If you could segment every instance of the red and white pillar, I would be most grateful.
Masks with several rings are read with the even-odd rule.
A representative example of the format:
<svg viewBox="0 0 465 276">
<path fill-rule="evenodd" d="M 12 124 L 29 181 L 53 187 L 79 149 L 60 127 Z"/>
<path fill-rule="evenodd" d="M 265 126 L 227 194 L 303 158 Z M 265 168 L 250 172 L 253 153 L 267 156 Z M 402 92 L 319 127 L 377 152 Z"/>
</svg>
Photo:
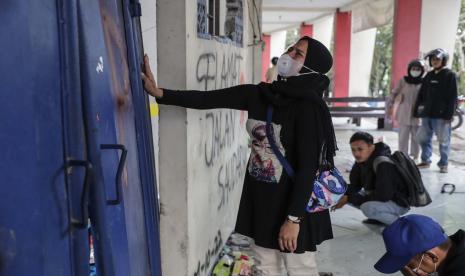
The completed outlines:
<svg viewBox="0 0 465 276">
<path fill-rule="evenodd" d="M 300 36 L 306 36 L 313 37 L 313 26 L 312 24 L 308 24 L 302 23 L 300 27 Z"/>
<path fill-rule="evenodd" d="M 266 80 L 265 76 L 268 69 L 270 65 L 270 51 L 271 35 L 262 34 L 262 39 L 264 43 L 264 48 L 262 54 L 262 69 L 261 80 L 264 81 Z"/>
<path fill-rule="evenodd" d="M 338 12 L 336 13 L 335 24 L 334 56 L 334 84 L 333 97 L 348 97 L 349 91 L 349 81 L 350 59 L 351 31 L 351 16 L 350 12 Z"/>
<path fill-rule="evenodd" d="M 391 88 L 394 88 L 397 82 L 406 74 L 408 63 L 413 59 L 420 57 L 420 40 L 421 24 L 422 4 L 422 0 L 395 0 L 395 6 L 393 27 L 392 64 L 392 69 Z"/>
</svg>

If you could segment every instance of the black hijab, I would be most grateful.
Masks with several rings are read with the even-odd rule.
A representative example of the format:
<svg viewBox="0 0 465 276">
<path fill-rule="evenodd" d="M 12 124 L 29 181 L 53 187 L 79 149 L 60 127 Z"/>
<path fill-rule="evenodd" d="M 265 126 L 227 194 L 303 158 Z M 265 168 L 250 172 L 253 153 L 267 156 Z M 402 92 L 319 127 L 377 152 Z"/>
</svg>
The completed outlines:
<svg viewBox="0 0 465 276">
<path fill-rule="evenodd" d="M 423 61 L 419 59 L 415 59 L 410 62 L 407 69 L 407 75 L 403 77 L 405 81 L 410 84 L 421 84 L 423 80 L 424 68 L 425 66 Z M 413 77 L 410 72 L 413 66 L 420 68 L 421 68 L 421 75 L 417 77 Z"/>
<path fill-rule="evenodd" d="M 278 80 L 272 83 L 268 92 L 263 90 L 265 97 L 275 106 L 284 105 L 296 100 L 306 100 L 315 103 L 318 108 L 317 119 L 318 125 L 316 127 L 319 135 L 320 149 L 324 142 L 326 150 L 326 160 L 333 163 L 333 158 L 337 149 L 336 139 L 331 116 L 327 105 L 323 98 L 323 94 L 327 89 L 330 82 L 328 77 L 324 74 L 328 72 L 332 66 L 333 60 L 330 52 L 323 44 L 318 41 L 307 36 L 303 36 L 299 40 L 305 40 L 308 42 L 307 53 L 305 60 L 304 65 L 317 73 L 289 77 L 285 78 L 278 75 Z M 310 71 L 303 66 L 300 73 L 305 73 Z"/>
</svg>

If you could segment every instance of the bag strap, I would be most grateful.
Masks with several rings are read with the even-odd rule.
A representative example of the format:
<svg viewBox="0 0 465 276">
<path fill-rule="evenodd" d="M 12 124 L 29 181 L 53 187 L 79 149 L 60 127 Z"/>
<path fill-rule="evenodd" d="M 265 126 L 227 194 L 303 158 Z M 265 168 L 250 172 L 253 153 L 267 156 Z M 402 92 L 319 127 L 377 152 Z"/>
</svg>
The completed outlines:
<svg viewBox="0 0 465 276">
<path fill-rule="evenodd" d="M 373 162 L 373 169 L 375 173 L 376 173 L 378 165 L 381 163 L 385 162 L 390 163 L 395 165 L 395 162 L 390 158 L 386 156 L 379 156 L 375 158 Z"/>
<path fill-rule="evenodd" d="M 266 133 L 270 146 L 273 152 L 276 156 L 288 175 L 293 179 L 295 178 L 295 173 L 292 167 L 280 151 L 277 146 L 274 138 L 274 134 L 272 130 L 272 125 L 271 120 L 272 122 L 273 106 L 269 104 L 267 111 Z"/>
</svg>

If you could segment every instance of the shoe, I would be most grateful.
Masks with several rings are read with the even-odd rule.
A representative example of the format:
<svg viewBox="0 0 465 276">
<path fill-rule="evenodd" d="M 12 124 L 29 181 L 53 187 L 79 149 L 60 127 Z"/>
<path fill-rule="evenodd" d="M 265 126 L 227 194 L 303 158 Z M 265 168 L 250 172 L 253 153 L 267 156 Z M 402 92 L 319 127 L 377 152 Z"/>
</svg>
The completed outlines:
<svg viewBox="0 0 465 276">
<path fill-rule="evenodd" d="M 363 220 L 362 223 L 376 225 L 385 226 L 386 224 L 380 221 L 373 219 L 368 218 L 368 219 Z"/>
<path fill-rule="evenodd" d="M 439 166 L 440 170 L 440 173 L 448 173 L 448 166 Z"/>
<path fill-rule="evenodd" d="M 426 162 L 424 162 L 422 161 L 421 163 L 417 164 L 417 167 L 420 169 L 429 168 L 431 164 Z"/>
</svg>

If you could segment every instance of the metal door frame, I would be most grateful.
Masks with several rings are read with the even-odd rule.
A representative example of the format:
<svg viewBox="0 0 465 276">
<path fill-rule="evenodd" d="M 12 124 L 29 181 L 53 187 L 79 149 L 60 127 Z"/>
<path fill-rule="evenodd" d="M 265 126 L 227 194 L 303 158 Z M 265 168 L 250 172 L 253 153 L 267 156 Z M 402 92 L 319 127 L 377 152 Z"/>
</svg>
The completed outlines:
<svg viewBox="0 0 465 276">
<path fill-rule="evenodd" d="M 134 109 L 139 161 L 140 176 L 143 194 L 145 217 L 145 222 L 147 237 L 150 268 L 153 276 L 161 276 L 161 261 L 160 244 L 159 221 L 159 211 L 158 194 L 156 180 L 156 175 L 152 129 L 149 110 L 149 102 L 148 97 L 143 88 L 141 77 L 141 68 L 143 53 L 141 28 L 139 18 L 141 15 L 141 8 L 139 0 L 119 0 L 123 2 L 124 12 L 124 18 L 128 56 L 128 62 L 132 95 L 135 109 Z"/>
</svg>

